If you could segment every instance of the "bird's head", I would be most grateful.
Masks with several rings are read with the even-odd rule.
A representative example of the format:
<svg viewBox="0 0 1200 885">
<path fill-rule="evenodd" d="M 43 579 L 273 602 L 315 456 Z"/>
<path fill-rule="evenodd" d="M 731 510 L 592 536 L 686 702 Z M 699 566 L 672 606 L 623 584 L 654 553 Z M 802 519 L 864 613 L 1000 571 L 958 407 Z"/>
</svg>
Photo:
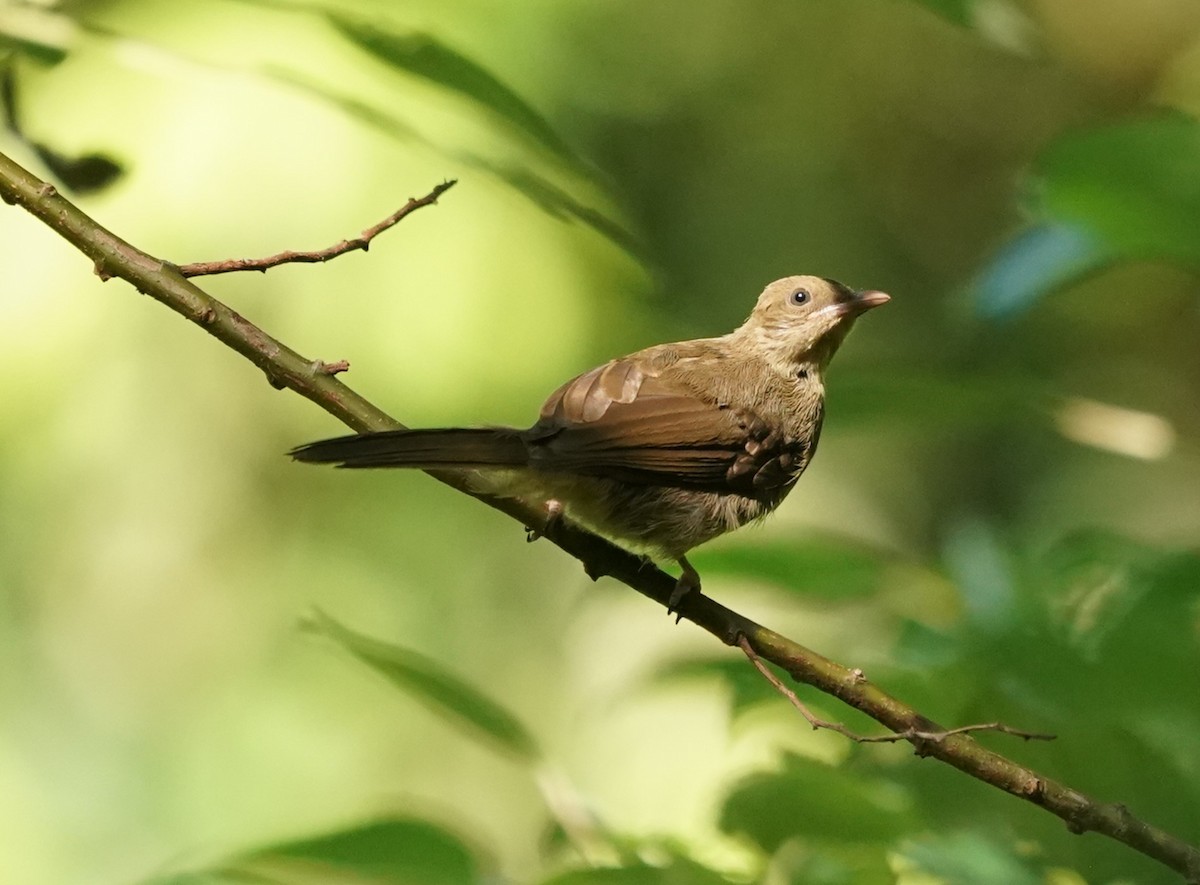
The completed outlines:
<svg viewBox="0 0 1200 885">
<path fill-rule="evenodd" d="M 839 282 L 821 277 L 802 275 L 787 277 L 770 283 L 762 292 L 751 315 L 735 334 L 781 370 L 789 372 L 797 365 L 807 364 L 823 370 L 859 315 L 869 309 L 886 303 L 891 298 L 885 293 L 873 290 L 855 291 Z"/>
</svg>

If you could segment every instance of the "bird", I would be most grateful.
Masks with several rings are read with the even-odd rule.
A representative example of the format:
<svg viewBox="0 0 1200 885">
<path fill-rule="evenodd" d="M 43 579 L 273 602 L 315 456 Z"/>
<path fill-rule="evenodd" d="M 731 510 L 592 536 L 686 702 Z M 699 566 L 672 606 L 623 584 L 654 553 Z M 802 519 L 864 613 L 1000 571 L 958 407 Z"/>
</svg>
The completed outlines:
<svg viewBox="0 0 1200 885">
<path fill-rule="evenodd" d="M 890 301 L 890 295 L 878 290 L 857 291 L 833 279 L 797 274 L 767 284 L 746 321 L 727 335 L 655 345 L 608 362 L 572 378 L 551 394 L 528 429 L 497 426 L 389 430 L 331 438 L 295 447 L 289 454 L 298 462 L 335 464 L 343 468 L 465 469 L 472 472 L 468 485 L 475 491 L 538 503 L 547 515 L 543 528 L 530 530 L 530 541 L 547 532 L 562 517 L 652 560 L 674 560 L 682 570 L 668 601 L 668 612 L 675 612 L 689 593 L 700 591 L 701 578 L 685 556 L 692 548 L 770 514 L 791 491 L 815 454 L 825 414 L 825 375 L 831 359 L 861 313 Z"/>
</svg>

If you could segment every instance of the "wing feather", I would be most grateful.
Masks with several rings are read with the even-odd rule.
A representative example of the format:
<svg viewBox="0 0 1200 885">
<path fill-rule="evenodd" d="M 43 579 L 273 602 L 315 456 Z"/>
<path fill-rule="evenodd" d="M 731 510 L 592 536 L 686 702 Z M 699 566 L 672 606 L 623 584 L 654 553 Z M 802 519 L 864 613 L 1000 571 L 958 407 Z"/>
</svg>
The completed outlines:
<svg viewBox="0 0 1200 885">
<path fill-rule="evenodd" d="M 805 445 L 800 441 L 784 439 L 749 411 L 710 401 L 658 372 L 648 372 L 636 356 L 612 362 L 579 376 L 555 392 L 544 405 L 539 422 L 528 432 L 531 467 L 542 470 L 572 472 L 639 483 L 755 495 L 768 494 L 793 482 L 807 461 Z"/>
</svg>

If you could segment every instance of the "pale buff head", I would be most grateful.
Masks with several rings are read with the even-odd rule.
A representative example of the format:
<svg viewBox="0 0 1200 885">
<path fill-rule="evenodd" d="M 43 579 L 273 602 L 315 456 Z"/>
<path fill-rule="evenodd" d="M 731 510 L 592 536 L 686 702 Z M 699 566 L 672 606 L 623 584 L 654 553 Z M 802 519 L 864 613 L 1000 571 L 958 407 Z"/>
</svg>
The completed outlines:
<svg viewBox="0 0 1200 885">
<path fill-rule="evenodd" d="M 827 365 L 860 313 L 891 300 L 886 293 L 870 290 L 857 292 L 836 281 L 815 276 L 802 275 L 788 277 L 772 282 L 763 290 L 750 317 L 733 335 L 748 339 L 757 351 L 783 371 L 790 372 L 796 365 L 809 365 L 819 370 Z"/>
</svg>

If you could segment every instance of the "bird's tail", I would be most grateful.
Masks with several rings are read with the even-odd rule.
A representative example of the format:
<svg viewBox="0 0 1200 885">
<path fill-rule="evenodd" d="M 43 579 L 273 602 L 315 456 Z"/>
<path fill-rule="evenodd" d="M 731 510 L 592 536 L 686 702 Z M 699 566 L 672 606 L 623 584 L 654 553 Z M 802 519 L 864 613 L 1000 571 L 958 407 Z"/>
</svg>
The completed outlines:
<svg viewBox="0 0 1200 885">
<path fill-rule="evenodd" d="M 428 468 L 453 467 L 458 468 L 521 466 L 528 464 L 528 451 L 517 430 L 509 428 L 449 428 L 445 429 L 409 429 L 359 434 L 318 441 L 295 448 L 289 454 L 297 461 L 312 463 L 334 463 L 343 468 L 366 468 L 389 467 Z"/>
</svg>

